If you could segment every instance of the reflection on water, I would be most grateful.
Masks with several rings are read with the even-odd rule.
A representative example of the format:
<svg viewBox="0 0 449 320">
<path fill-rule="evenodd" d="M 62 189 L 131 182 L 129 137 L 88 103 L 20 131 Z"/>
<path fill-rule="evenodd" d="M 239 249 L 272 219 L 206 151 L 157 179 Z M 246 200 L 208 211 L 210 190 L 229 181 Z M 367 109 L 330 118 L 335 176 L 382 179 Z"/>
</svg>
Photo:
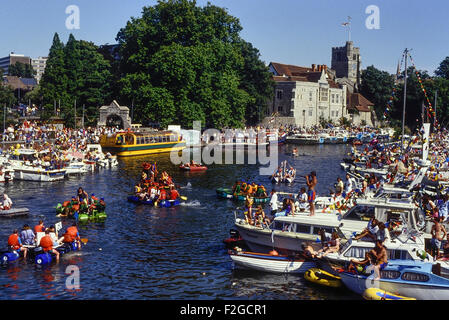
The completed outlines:
<svg viewBox="0 0 449 320">
<path fill-rule="evenodd" d="M 43 268 L 22 261 L 0 268 L 0 299 L 223 299 L 340 299 L 355 298 L 350 293 L 319 287 L 306 283 L 301 276 L 287 276 L 256 273 L 243 273 L 232 270 L 232 265 L 222 242 L 228 235 L 234 219 L 233 211 L 238 204 L 232 201 L 217 199 L 215 189 L 219 187 L 229 187 L 238 179 L 264 184 L 270 192 L 272 185 L 267 176 L 259 176 L 259 165 L 239 164 L 212 164 L 207 171 L 197 174 L 181 171 L 178 166 L 171 163 L 169 154 L 153 155 L 120 159 L 118 169 L 102 169 L 98 172 L 69 178 L 62 182 L 40 183 L 17 181 L 1 187 L 12 199 L 16 207 L 25 206 L 30 208 L 30 216 L 22 218 L 3 220 L 0 235 L 2 246 L 6 245 L 7 238 L 14 228 L 21 228 L 26 222 L 32 227 L 43 217 L 47 226 L 59 221 L 55 216 L 55 205 L 72 197 L 79 186 L 106 199 L 108 219 L 103 223 L 80 226 L 81 237 L 89 239 L 81 251 L 68 253 L 62 257 L 60 262 Z M 169 172 L 180 187 L 180 193 L 188 198 L 187 204 L 172 208 L 157 208 L 129 203 L 126 199 L 140 176 L 142 163 L 157 161 L 159 170 Z M 280 148 L 279 161 L 288 160 L 297 170 L 298 175 L 304 175 L 315 169 L 317 173 L 319 194 L 327 193 L 339 175 L 344 176 L 338 164 L 348 151 L 347 146 L 299 146 L 300 156 L 294 158 L 286 155 L 294 146 L 287 145 Z M 66 290 L 65 283 L 68 276 L 65 272 L 68 265 L 79 266 L 81 291 L 76 292 Z M 277 185 L 277 189 L 288 192 L 296 192 L 305 182 L 299 178 L 291 185 Z M 72 222 L 63 220 L 63 229 Z"/>
</svg>

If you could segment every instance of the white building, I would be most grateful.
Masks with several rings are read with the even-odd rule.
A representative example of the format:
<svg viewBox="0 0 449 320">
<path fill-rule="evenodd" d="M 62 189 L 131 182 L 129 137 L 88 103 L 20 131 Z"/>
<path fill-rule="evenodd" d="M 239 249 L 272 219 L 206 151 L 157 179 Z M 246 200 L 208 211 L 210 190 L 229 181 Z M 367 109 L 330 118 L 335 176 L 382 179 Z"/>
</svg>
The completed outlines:
<svg viewBox="0 0 449 320">
<path fill-rule="evenodd" d="M 36 73 L 35 77 L 38 83 L 39 83 L 44 73 L 46 66 L 46 62 L 48 58 L 49 57 L 39 57 L 35 59 L 30 60 L 33 68 L 36 72 Z"/>
<path fill-rule="evenodd" d="M 276 83 L 274 100 L 269 103 L 269 115 L 275 114 L 278 124 L 286 124 L 304 127 L 308 127 L 320 124 L 320 120 L 330 121 L 334 123 L 338 123 L 340 118 L 345 117 L 349 119 L 348 111 L 346 107 L 347 101 L 347 90 L 346 85 L 339 84 L 334 81 L 335 74 L 324 65 L 314 65 L 310 68 L 283 64 L 271 62 L 268 69 L 273 73 L 273 79 Z"/>
</svg>

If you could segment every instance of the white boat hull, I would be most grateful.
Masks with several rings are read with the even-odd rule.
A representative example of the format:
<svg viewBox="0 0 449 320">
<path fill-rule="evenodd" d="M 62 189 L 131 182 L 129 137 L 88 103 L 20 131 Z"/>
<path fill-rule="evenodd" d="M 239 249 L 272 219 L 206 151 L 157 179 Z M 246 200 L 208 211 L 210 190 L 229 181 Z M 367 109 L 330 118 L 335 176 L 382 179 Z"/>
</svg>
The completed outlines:
<svg viewBox="0 0 449 320">
<path fill-rule="evenodd" d="M 35 170 L 19 169 L 15 169 L 14 174 L 14 178 L 17 180 L 33 181 L 50 182 L 56 181 L 64 179 L 66 172 L 65 170 L 51 170 L 47 171 L 43 170 Z"/>
<path fill-rule="evenodd" d="M 268 257 L 264 258 L 263 256 L 253 256 L 245 255 L 233 254 L 229 256 L 232 260 L 235 268 L 255 270 L 263 272 L 274 273 L 291 273 L 302 274 L 311 268 L 317 267 L 315 263 L 311 261 L 290 260 L 284 259 L 276 260 L 276 256 Z"/>
</svg>

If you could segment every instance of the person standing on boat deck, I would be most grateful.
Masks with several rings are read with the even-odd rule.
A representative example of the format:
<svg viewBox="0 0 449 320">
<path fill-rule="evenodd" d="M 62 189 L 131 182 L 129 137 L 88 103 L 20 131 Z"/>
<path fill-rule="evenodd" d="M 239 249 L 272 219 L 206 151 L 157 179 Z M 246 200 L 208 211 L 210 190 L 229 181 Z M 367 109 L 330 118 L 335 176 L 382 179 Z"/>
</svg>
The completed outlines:
<svg viewBox="0 0 449 320">
<path fill-rule="evenodd" d="M 341 191 L 342 190 L 343 192 L 344 188 L 344 184 L 341 178 L 339 176 L 337 179 L 336 188 L 339 187 Z"/>
<path fill-rule="evenodd" d="M 25 224 L 23 227 L 22 231 L 20 233 L 20 238 L 23 244 L 26 245 L 34 245 L 35 239 L 35 235 L 33 231 L 31 229 L 28 224 Z"/>
<path fill-rule="evenodd" d="M 276 191 L 277 190 L 272 190 L 271 193 L 270 206 L 271 210 L 271 214 L 274 218 L 274 216 L 278 211 L 278 205 L 277 200 L 278 202 L 278 197 Z"/>
<path fill-rule="evenodd" d="M 308 198 L 310 209 L 310 216 L 313 216 L 315 213 L 315 206 L 314 202 L 316 197 L 316 193 L 315 188 L 317 184 L 317 179 L 315 170 L 314 172 L 313 170 L 310 174 L 305 176 L 307 185 L 309 190 L 308 191 Z"/>
<path fill-rule="evenodd" d="M 353 179 L 351 178 L 349 174 L 346 174 L 346 178 L 345 191 L 347 197 L 351 192 L 352 192 L 354 188 L 354 184 L 355 184 Z"/>
<path fill-rule="evenodd" d="M 442 218 L 437 217 L 435 218 L 434 219 L 434 225 L 432 226 L 431 233 L 432 237 L 431 242 L 431 255 L 435 258 L 439 255 L 439 251 L 441 248 L 441 243 L 446 236 L 447 232 L 444 226 L 444 225 L 441 224 Z"/>
<path fill-rule="evenodd" d="M 449 203 L 449 193 L 447 193 L 442 196 L 442 197 L 443 198 L 438 201 L 438 216 L 443 219 L 440 221 L 444 222 L 448 217 L 449 213 L 449 207 L 448 209 Z"/>
<path fill-rule="evenodd" d="M 88 198 L 88 193 L 85 191 L 84 191 L 82 187 L 79 187 L 77 193 L 77 200 L 78 200 L 80 204 L 84 202 L 87 204 Z"/>
</svg>

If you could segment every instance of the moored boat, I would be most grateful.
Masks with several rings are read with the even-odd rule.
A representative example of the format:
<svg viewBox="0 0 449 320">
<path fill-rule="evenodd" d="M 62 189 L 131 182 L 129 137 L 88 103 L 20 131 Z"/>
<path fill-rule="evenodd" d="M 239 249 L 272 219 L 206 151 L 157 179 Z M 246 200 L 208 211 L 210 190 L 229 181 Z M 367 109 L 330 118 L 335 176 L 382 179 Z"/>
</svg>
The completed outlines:
<svg viewBox="0 0 449 320">
<path fill-rule="evenodd" d="M 315 262 L 309 260 L 303 255 L 292 256 L 280 255 L 276 255 L 252 252 L 229 250 L 229 255 L 236 268 L 249 269 L 265 272 L 274 273 L 299 273 L 301 274 L 307 271 L 307 270 L 316 266 Z"/>
<path fill-rule="evenodd" d="M 200 165 L 181 165 L 178 167 L 182 170 L 193 172 L 194 171 L 204 171 L 208 169 L 206 166 Z"/>
<path fill-rule="evenodd" d="M 343 284 L 340 277 L 338 276 L 317 268 L 311 268 L 305 272 L 304 277 L 307 281 L 324 286 L 335 288 L 338 288 L 343 286 Z"/>
<path fill-rule="evenodd" d="M 363 295 L 366 289 L 375 288 L 394 293 L 401 296 L 415 298 L 421 300 L 449 300 L 449 279 L 440 276 L 437 264 L 407 260 L 397 260 L 389 262 L 387 266 L 380 272 L 380 278 L 376 280 L 374 274 L 365 272 L 361 274 L 345 271 L 340 273 L 341 278 L 345 286 L 352 291 L 358 294 Z"/>
</svg>

